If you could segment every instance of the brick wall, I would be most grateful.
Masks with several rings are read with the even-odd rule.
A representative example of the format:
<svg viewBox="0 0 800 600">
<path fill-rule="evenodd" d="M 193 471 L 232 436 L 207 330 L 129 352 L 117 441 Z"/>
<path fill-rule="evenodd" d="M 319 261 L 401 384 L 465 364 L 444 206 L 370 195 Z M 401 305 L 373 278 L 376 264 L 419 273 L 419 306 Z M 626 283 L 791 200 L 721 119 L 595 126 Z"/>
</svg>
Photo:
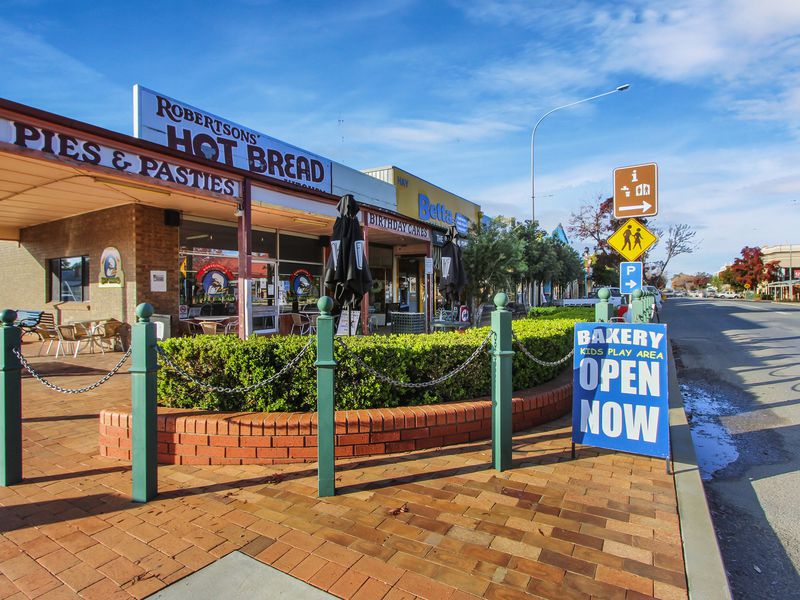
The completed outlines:
<svg viewBox="0 0 800 600">
<path fill-rule="evenodd" d="M 135 206 L 135 255 L 136 267 L 135 278 L 137 294 L 136 303 L 147 302 L 152 304 L 156 313 L 170 314 L 177 320 L 179 301 L 179 262 L 178 257 L 180 238 L 180 227 L 164 226 L 164 210 L 140 205 Z M 167 272 L 167 292 L 151 292 L 150 277 L 150 270 L 162 270 Z"/>
<path fill-rule="evenodd" d="M 20 242 L 3 242 L 0 248 L 0 275 L 11 284 L 0 287 L 0 306 L 47 311 L 54 313 L 57 322 L 107 318 L 129 320 L 127 307 L 135 297 L 135 286 L 131 278 L 134 271 L 134 252 L 133 225 L 134 205 L 125 205 L 22 229 L 20 233 Z M 89 302 L 47 302 L 47 263 L 50 258 L 89 256 L 90 266 Z M 103 249 L 110 245 L 119 249 L 126 280 L 124 288 L 99 288 L 100 258 Z"/>
<path fill-rule="evenodd" d="M 57 322 L 111 318 L 133 323 L 136 303 L 150 301 L 157 312 L 178 315 L 178 261 L 179 227 L 165 227 L 162 209 L 139 205 L 129 204 L 22 229 L 19 242 L 0 242 L 0 276 L 7 284 L 0 287 L 0 307 L 48 311 L 54 314 Z M 89 302 L 46 302 L 48 285 L 47 266 L 49 258 L 89 256 Z M 102 288 L 98 286 L 101 253 L 108 246 L 116 247 L 120 252 L 125 279 L 124 288 Z M 150 269 L 167 271 L 168 293 L 150 293 Z"/>
<path fill-rule="evenodd" d="M 195 410 L 159 408 L 158 423 L 158 461 L 165 464 L 269 464 L 315 462 L 317 455 L 317 422 L 315 413 L 200 413 Z M 336 412 L 336 457 L 379 455 L 465 443 L 491 438 L 491 400 L 485 400 L 425 406 Z M 561 383 L 523 392 L 513 399 L 513 429 L 522 430 L 553 420 L 568 413 L 571 409 L 572 385 Z M 129 409 L 101 411 L 99 427 L 100 456 L 130 461 L 132 416 Z"/>
</svg>

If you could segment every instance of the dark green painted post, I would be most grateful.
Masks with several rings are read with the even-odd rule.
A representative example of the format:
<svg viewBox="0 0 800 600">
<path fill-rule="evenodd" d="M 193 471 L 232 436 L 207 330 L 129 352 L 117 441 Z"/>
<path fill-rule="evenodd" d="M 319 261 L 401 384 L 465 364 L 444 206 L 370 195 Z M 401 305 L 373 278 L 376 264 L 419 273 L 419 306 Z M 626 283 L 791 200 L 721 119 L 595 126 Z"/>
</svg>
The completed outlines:
<svg viewBox="0 0 800 600">
<path fill-rule="evenodd" d="M 610 322 L 612 317 L 615 316 L 615 307 L 609 303 L 610 291 L 608 288 L 601 288 L 597 294 L 599 301 L 595 306 L 595 322 Z"/>
<path fill-rule="evenodd" d="M 631 305 L 632 316 L 631 323 L 642 323 L 647 322 L 645 311 L 645 302 L 643 296 L 643 290 L 637 289 L 631 294 L 632 298 Z"/>
<path fill-rule="evenodd" d="M 146 502 L 153 499 L 158 493 L 157 468 L 157 406 L 156 393 L 157 375 L 156 328 L 155 323 L 150 322 L 150 317 L 153 313 L 153 308 L 149 303 L 138 304 L 136 310 L 137 322 L 132 329 L 132 365 L 130 370 L 132 390 L 132 497 L 135 502 Z"/>
<path fill-rule="evenodd" d="M 492 459 L 494 468 L 501 472 L 512 466 L 512 359 L 514 354 L 512 346 L 511 312 L 505 309 L 508 299 L 505 293 L 498 293 L 494 299 L 496 309 L 491 316 L 491 326 L 494 333 L 492 356 Z"/>
<path fill-rule="evenodd" d="M 320 313 L 317 322 L 317 413 L 318 465 L 318 497 L 326 497 L 335 496 L 335 425 L 334 418 L 335 372 L 336 362 L 334 358 L 334 319 L 331 314 L 333 303 L 331 298 L 324 296 L 317 303 Z"/>
<path fill-rule="evenodd" d="M 21 417 L 21 363 L 12 350 L 20 351 L 21 343 L 21 330 L 13 324 L 17 317 L 17 312 L 6 308 L 1 315 L 0 342 L 2 349 L 0 356 L 0 423 L 0 486 L 7 486 L 22 482 L 22 440 Z"/>
</svg>

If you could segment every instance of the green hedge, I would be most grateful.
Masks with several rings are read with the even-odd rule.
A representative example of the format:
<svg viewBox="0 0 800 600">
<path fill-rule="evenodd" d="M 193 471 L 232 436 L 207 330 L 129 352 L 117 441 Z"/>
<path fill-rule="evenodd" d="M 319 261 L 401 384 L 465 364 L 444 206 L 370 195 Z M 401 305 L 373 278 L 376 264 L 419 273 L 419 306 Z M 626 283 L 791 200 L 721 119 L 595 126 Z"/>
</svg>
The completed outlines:
<svg viewBox="0 0 800 600">
<path fill-rule="evenodd" d="M 296 355 L 309 339 L 302 336 L 253 337 L 244 341 L 232 336 L 197 336 L 169 339 L 161 344 L 173 361 L 202 381 L 215 386 L 233 387 L 250 385 L 272 375 Z M 423 382 L 437 378 L 465 361 L 485 338 L 489 328 L 479 328 L 466 331 L 417 335 L 368 336 L 347 338 L 345 343 L 364 360 L 380 372 L 402 381 Z M 316 407 L 316 390 L 315 351 L 308 351 L 293 371 L 272 384 L 246 394 L 227 394 L 208 392 L 179 377 L 171 368 L 164 366 L 159 370 L 158 385 L 159 404 L 172 407 L 227 411 L 314 411 Z M 363 372 L 337 344 L 335 353 L 338 364 L 336 381 L 337 409 L 389 407 L 456 401 L 489 395 L 491 383 L 490 359 L 486 351 L 461 373 L 440 385 L 419 390 L 390 386 Z M 544 318 L 518 320 L 513 322 L 513 330 L 533 355 L 546 360 L 556 360 L 567 354 L 572 346 L 574 322 L 579 318 L 560 318 L 555 312 Z M 525 389 L 550 380 L 564 368 L 547 368 L 536 365 L 518 351 L 513 360 L 514 389 Z"/>
<path fill-rule="evenodd" d="M 578 321 L 589 321 L 594 319 L 595 310 L 593 306 L 587 307 L 567 306 L 569 307 L 530 307 L 528 315 L 529 318 L 548 319 L 562 318 L 571 319 Z"/>
</svg>

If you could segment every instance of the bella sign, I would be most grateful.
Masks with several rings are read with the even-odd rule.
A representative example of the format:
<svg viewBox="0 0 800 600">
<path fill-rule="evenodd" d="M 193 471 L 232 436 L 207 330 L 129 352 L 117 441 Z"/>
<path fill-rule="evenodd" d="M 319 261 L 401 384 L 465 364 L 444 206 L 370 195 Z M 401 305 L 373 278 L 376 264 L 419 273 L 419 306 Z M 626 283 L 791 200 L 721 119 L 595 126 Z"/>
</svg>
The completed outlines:
<svg viewBox="0 0 800 600">
<path fill-rule="evenodd" d="M 240 197 L 240 184 L 236 180 L 181 165 L 175 164 L 136 152 L 116 148 L 78 137 L 68 133 L 21 122 L 0 119 L 0 142 L 5 142 L 28 149 L 42 152 L 66 159 L 110 169 L 117 172 L 131 173 L 167 182 L 174 183 L 227 196 Z"/>
<path fill-rule="evenodd" d="M 331 193 L 331 161 L 261 133 L 256 132 L 174 99 L 135 84 L 134 89 L 134 136 L 202 158 L 325 192 Z"/>
</svg>

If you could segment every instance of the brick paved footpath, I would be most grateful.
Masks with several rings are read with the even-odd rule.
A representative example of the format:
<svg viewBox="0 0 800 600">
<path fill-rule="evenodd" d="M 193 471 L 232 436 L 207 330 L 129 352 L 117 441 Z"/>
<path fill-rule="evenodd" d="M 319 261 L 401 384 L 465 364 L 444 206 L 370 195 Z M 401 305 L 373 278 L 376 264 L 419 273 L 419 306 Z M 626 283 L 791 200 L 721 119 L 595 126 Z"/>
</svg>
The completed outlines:
<svg viewBox="0 0 800 600">
<path fill-rule="evenodd" d="M 500 474 L 488 467 L 491 454 L 488 442 L 383 457 L 337 461 L 337 498 L 317 499 L 315 465 L 259 466 L 161 466 L 159 470 L 161 496 L 145 506 L 130 502 L 130 465 L 97 456 L 98 410 L 129 403 L 130 376 L 123 372 L 98 390 L 77 396 L 58 395 L 28 378 L 23 383 L 24 484 L 0 489 L 0 598 L 143 598 L 237 549 L 339 597 L 362 599 L 428 598 L 433 599 L 492 598 L 611 599 L 686 598 L 686 585 L 673 479 L 665 473 L 664 461 L 585 448 L 576 461 L 569 461 L 569 420 L 514 435 L 514 469 Z M 35 361 L 61 385 L 75 387 L 97 380 L 121 355 Z M 25 344 L 24 353 L 35 354 L 35 346 Z"/>
</svg>

